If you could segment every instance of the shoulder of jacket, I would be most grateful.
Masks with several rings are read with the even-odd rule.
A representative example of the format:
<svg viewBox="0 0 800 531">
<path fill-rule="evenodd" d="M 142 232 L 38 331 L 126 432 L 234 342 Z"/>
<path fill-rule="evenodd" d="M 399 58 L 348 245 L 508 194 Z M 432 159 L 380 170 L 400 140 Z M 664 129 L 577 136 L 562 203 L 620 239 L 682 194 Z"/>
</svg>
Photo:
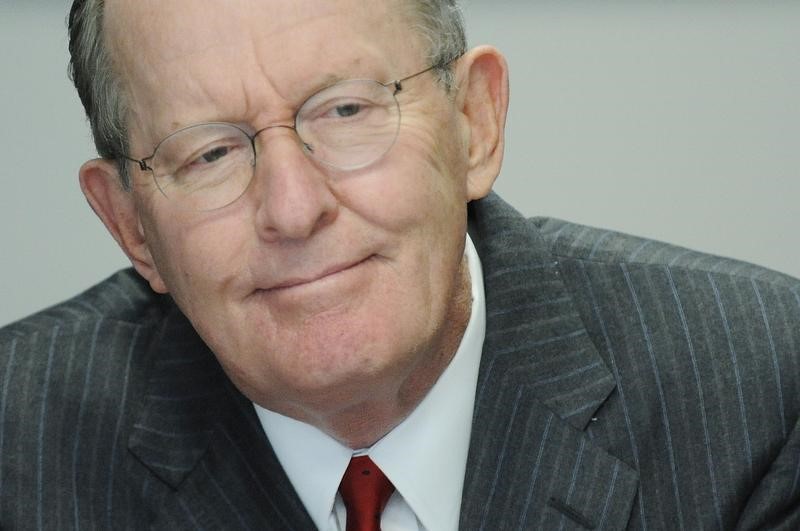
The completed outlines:
<svg viewBox="0 0 800 531">
<path fill-rule="evenodd" d="M 154 327 L 161 319 L 172 300 L 168 297 L 155 294 L 141 278 L 130 268 L 119 272 L 72 298 L 0 328 L 0 354 L 9 350 L 13 345 L 36 344 L 44 337 L 48 337 L 58 333 L 61 343 L 67 339 L 85 338 L 93 334 L 101 334 L 110 329 L 135 329 Z"/>
<path fill-rule="evenodd" d="M 542 236 L 548 243 L 554 256 L 563 259 L 618 265 L 639 266 L 688 270 L 702 273 L 753 280 L 792 290 L 800 290 L 800 280 L 788 275 L 757 265 L 740 260 L 715 255 L 660 241 L 627 234 L 623 232 L 582 225 L 554 218 L 542 217 L 534 217 L 529 220 L 540 232 Z"/>
</svg>

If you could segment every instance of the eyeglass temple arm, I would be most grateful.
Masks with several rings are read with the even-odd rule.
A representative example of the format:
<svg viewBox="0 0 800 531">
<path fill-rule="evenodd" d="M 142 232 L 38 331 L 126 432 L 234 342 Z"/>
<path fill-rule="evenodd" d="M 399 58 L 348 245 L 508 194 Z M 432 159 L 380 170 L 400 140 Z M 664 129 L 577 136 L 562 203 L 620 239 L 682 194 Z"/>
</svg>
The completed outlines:
<svg viewBox="0 0 800 531">
<path fill-rule="evenodd" d="M 394 95 L 403 90 L 402 83 L 409 80 L 438 68 L 443 68 L 460 58 L 464 54 L 462 53 L 450 59 L 442 61 L 438 63 L 432 65 L 424 70 L 392 82 L 386 84 L 393 84 L 395 89 Z"/>
<path fill-rule="evenodd" d="M 141 160 L 132 158 L 126 155 L 120 155 L 122 159 L 124 159 L 130 162 L 137 164 L 141 171 L 147 171 L 153 169 L 147 164 L 152 158 L 151 156 Z"/>
</svg>

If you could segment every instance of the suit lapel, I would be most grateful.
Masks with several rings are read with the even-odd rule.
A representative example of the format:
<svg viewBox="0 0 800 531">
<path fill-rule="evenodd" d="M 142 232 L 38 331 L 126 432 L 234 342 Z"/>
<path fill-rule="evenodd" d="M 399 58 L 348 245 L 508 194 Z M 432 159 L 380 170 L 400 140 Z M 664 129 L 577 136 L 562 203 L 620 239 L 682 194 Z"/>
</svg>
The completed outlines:
<svg viewBox="0 0 800 531">
<path fill-rule="evenodd" d="M 637 472 L 592 443 L 584 429 L 615 387 L 614 379 L 594 346 L 560 276 L 559 265 L 534 227 L 495 195 L 471 205 L 470 230 L 483 264 L 487 306 L 487 330 L 478 382 L 473 427 L 463 498 L 461 524 L 463 529 L 570 528 L 625 528 L 638 484 Z"/>
<path fill-rule="evenodd" d="M 230 382 L 213 355 L 178 309 L 174 305 L 162 324 L 162 328 L 149 356 L 153 365 L 149 373 L 142 412 L 133 427 L 129 441 L 129 450 L 147 469 L 169 488 L 168 493 L 153 502 L 159 505 L 159 518 L 153 528 L 175 528 L 176 521 L 203 529 L 231 529 L 250 528 L 271 529 L 314 528 L 312 523 L 268 443 L 251 404 Z"/>
</svg>

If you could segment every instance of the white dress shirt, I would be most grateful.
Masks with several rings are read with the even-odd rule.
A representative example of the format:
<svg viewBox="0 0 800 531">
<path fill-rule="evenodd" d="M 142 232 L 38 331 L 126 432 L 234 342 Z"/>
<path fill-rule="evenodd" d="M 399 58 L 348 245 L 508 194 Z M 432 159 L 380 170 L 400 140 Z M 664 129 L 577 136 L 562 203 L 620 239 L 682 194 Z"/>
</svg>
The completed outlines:
<svg viewBox="0 0 800 531">
<path fill-rule="evenodd" d="M 409 416 L 370 448 L 354 451 L 312 426 L 254 405 L 261 423 L 283 468 L 316 526 L 323 531 L 344 531 L 346 521 L 346 510 L 337 489 L 352 455 L 369 455 L 390 480 L 396 489 L 383 512 L 381 520 L 381 531 L 457 531 L 470 436 L 477 378 L 485 332 L 486 315 L 482 270 L 479 257 L 468 235 L 465 250 L 470 272 L 472 288 L 472 304 L 470 320 L 454 358 L 425 397 Z"/>
</svg>

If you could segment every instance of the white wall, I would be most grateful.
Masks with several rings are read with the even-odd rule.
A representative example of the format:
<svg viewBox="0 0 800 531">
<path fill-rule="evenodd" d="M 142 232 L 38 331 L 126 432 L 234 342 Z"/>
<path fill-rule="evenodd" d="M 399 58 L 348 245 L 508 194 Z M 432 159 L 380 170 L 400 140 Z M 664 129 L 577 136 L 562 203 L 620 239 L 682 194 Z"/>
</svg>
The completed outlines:
<svg viewBox="0 0 800 531">
<path fill-rule="evenodd" d="M 800 247 L 797 234 L 800 211 L 800 2 L 693 2 L 485 1 L 473 0 L 464 4 L 472 43 L 494 43 L 507 53 L 512 72 L 512 100 L 506 166 L 496 189 L 527 215 L 543 214 L 626 231 L 757 262 L 800 277 Z M 77 167 L 93 153 L 78 99 L 66 77 L 67 51 L 64 24 L 69 2 L 39 1 L 0 5 L 0 144 L 5 148 L 0 164 L 0 325 L 68 297 L 127 264 L 86 205 L 77 187 Z"/>
<path fill-rule="evenodd" d="M 606 1 L 496 2 L 491 5 L 473 0 L 467 7 L 473 41 L 494 43 L 507 52 L 512 74 L 512 101 L 506 169 L 496 188 L 527 214 L 545 214 L 640 234 L 756 262 L 800 277 L 800 33 L 800 2 L 717 1 L 675 2 L 610 2 Z"/>
<path fill-rule="evenodd" d="M 82 162 L 94 154 L 79 101 L 66 73 L 68 58 L 65 22 L 69 2 L 0 2 L 0 145 L 4 149 L 0 161 L 0 325 L 71 296 L 125 265 L 126 261 L 88 207 L 78 187 L 77 170 Z"/>
</svg>

